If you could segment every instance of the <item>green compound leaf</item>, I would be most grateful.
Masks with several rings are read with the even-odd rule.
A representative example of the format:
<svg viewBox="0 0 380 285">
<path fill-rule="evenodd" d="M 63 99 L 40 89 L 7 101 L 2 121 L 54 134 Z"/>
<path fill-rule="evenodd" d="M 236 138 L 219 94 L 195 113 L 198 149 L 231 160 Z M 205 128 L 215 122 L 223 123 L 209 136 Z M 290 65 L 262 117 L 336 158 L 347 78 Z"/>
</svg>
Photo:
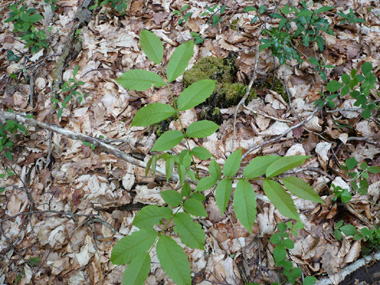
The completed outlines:
<svg viewBox="0 0 380 285">
<path fill-rule="evenodd" d="M 168 82 L 172 82 L 173 81 L 179 76 L 183 73 L 188 65 L 189 61 L 193 55 L 193 51 L 194 45 L 193 41 L 188 41 L 176 48 L 172 55 L 170 59 L 166 70 Z"/>
<path fill-rule="evenodd" d="M 333 80 L 331 81 L 327 84 L 326 89 L 331 92 L 335 92 L 341 88 L 342 86 L 343 88 L 343 84 L 337 81 Z"/>
<path fill-rule="evenodd" d="M 191 193 L 191 189 L 189 184 L 187 183 L 185 183 L 182 188 L 181 191 L 182 196 L 185 197 L 189 197 Z"/>
<path fill-rule="evenodd" d="M 300 218 L 296 208 L 293 201 L 291 197 L 279 183 L 275 181 L 266 179 L 263 184 L 263 189 L 266 195 L 274 206 L 278 209 L 281 214 L 285 216 L 296 220 L 300 220 Z"/>
<path fill-rule="evenodd" d="M 165 190 L 167 191 L 162 191 L 161 194 L 162 197 L 165 202 L 172 207 L 176 207 L 182 203 L 183 199 L 182 195 L 176 191 L 174 190 Z"/>
<path fill-rule="evenodd" d="M 189 214 L 181 212 L 183 213 L 177 213 L 174 217 L 174 222 L 175 224 L 174 229 L 176 233 L 180 236 L 182 242 L 187 246 L 194 249 L 195 248 L 204 249 L 205 235 L 204 231 L 199 223 L 194 221 Z"/>
<path fill-rule="evenodd" d="M 202 160 L 206 160 L 212 157 L 211 153 L 205 148 L 203 147 L 195 147 L 191 150 L 191 154 L 192 154 L 198 158 Z"/>
<path fill-rule="evenodd" d="M 283 245 L 280 244 L 276 246 L 273 251 L 273 256 L 275 259 L 277 265 L 278 265 L 282 262 L 285 261 L 286 257 L 286 250 Z"/>
<path fill-rule="evenodd" d="M 213 92 L 215 88 L 215 80 L 201 80 L 194 83 L 185 89 L 180 95 L 177 102 L 179 111 L 184 111 L 192 108 L 206 101 L 210 97 Z"/>
<path fill-rule="evenodd" d="M 369 71 L 370 73 L 373 68 L 372 64 L 369 62 L 365 62 L 361 67 L 362 72 L 365 76 Z"/>
<path fill-rule="evenodd" d="M 199 181 L 196 187 L 195 191 L 203 191 L 211 188 L 216 184 L 217 180 L 217 178 L 213 176 L 208 176 L 204 177 L 200 180 Z"/>
<path fill-rule="evenodd" d="M 191 273 L 190 264 L 187 257 L 186 253 L 182 249 L 170 236 L 162 235 L 158 241 L 156 250 L 158 258 L 162 267 L 166 273 L 175 283 L 179 284 L 190 285 L 191 283 Z"/>
<path fill-rule="evenodd" d="M 354 226 L 350 224 L 349 225 L 345 225 L 340 228 L 340 229 L 344 234 L 348 236 L 357 234 L 358 232 L 355 226 Z"/>
<path fill-rule="evenodd" d="M 156 205 L 150 205 L 143 207 L 136 215 L 132 224 L 141 229 L 146 228 L 150 228 L 157 224 L 161 223 L 160 222 L 163 218 L 170 219 L 172 216 L 172 211 L 170 208 L 164 207 L 160 207 Z"/>
<path fill-rule="evenodd" d="M 241 149 L 238 149 L 238 150 L 232 153 L 226 160 L 223 168 L 223 172 L 226 177 L 231 177 L 235 175 L 238 171 L 239 170 L 242 157 L 242 153 Z"/>
<path fill-rule="evenodd" d="M 345 164 L 348 170 L 353 170 L 358 164 L 358 163 L 355 157 L 352 157 L 348 159 L 345 162 Z"/>
<path fill-rule="evenodd" d="M 270 165 L 269 166 L 266 171 L 266 175 L 268 178 L 276 176 L 285 172 L 291 169 L 299 166 L 303 164 L 307 159 L 311 157 L 312 156 L 308 156 L 294 155 L 296 156 L 291 156 L 283 157 L 275 161 Z"/>
<path fill-rule="evenodd" d="M 134 284 L 139 285 L 139 284 L 143 285 L 149 274 L 150 270 L 150 265 L 151 261 L 150 257 L 148 253 L 145 254 L 136 256 L 129 265 L 128 263 L 126 270 L 124 271 L 122 284 Z"/>
<path fill-rule="evenodd" d="M 375 174 L 380 173 L 380 167 L 376 166 L 371 166 L 369 167 L 368 168 L 368 172 Z"/>
<path fill-rule="evenodd" d="M 171 156 L 166 159 L 165 160 L 165 167 L 166 179 L 168 182 L 170 178 L 171 178 L 173 170 L 174 164 L 174 158 L 175 157 Z"/>
<path fill-rule="evenodd" d="M 202 202 L 197 199 L 189 198 L 191 199 L 186 200 L 183 207 L 184 207 L 184 210 L 192 215 L 197 216 L 203 217 L 207 217 L 207 213 L 202 203 Z"/>
<path fill-rule="evenodd" d="M 128 236 L 124 237 L 113 247 L 111 255 L 111 260 L 113 264 L 123 265 L 132 261 L 137 255 L 141 255 L 147 252 L 153 244 L 159 233 L 152 229 L 144 229 L 139 231 L 135 232 Z"/>
<path fill-rule="evenodd" d="M 166 119 L 175 114 L 175 110 L 169 105 L 160 103 L 154 103 L 143 107 L 137 112 L 132 122 L 131 126 L 140 126 L 145 127 L 161 121 Z"/>
<path fill-rule="evenodd" d="M 165 151 L 170 149 L 177 145 L 177 144 L 181 142 L 184 137 L 183 133 L 181 131 L 175 130 L 170 130 L 161 135 L 155 143 L 152 149 L 152 151 Z"/>
<path fill-rule="evenodd" d="M 243 175 L 246 178 L 250 179 L 259 177 L 265 174 L 268 167 L 270 165 L 277 160 L 281 158 L 280 156 L 274 155 L 265 155 L 267 156 L 262 156 L 254 158 L 247 166 L 244 170 Z"/>
<path fill-rule="evenodd" d="M 140 34 L 140 44 L 142 49 L 149 59 L 153 62 L 157 64 L 160 64 L 163 58 L 163 46 L 161 40 L 153 33 L 146 30 L 142 30 Z"/>
<path fill-rule="evenodd" d="M 294 195 L 300 198 L 312 201 L 319 203 L 324 204 L 323 200 L 320 197 L 314 190 L 310 185 L 301 179 L 296 177 L 287 177 L 283 179 L 283 183 L 284 185 L 288 190 L 290 192 Z"/>
<path fill-rule="evenodd" d="M 221 180 L 217 186 L 216 188 L 215 195 L 216 202 L 222 214 L 223 213 L 224 213 L 227 207 L 232 194 L 232 182 L 230 179 L 224 178 L 226 179 Z"/>
<path fill-rule="evenodd" d="M 236 216 L 241 224 L 252 234 L 252 228 L 254 224 L 257 212 L 256 207 L 256 196 L 251 184 L 247 181 L 243 180 L 239 180 L 235 190 L 234 199 L 233 203 Z"/>
<path fill-rule="evenodd" d="M 217 178 L 215 179 L 219 179 L 221 175 L 221 168 L 219 164 L 214 160 L 216 159 L 212 159 L 209 166 L 209 172 L 211 176 Z"/>
<path fill-rule="evenodd" d="M 191 199 L 195 199 L 201 202 L 203 202 L 206 198 L 202 193 L 197 192 L 193 193 L 190 197 Z"/>
<path fill-rule="evenodd" d="M 218 125 L 211 121 L 206 120 L 202 120 L 200 121 L 194 122 L 187 128 L 186 133 L 188 137 L 195 138 L 202 138 L 207 137 L 213 134 L 219 127 Z"/>
<path fill-rule="evenodd" d="M 130 70 L 126 72 L 120 77 L 115 81 L 119 84 L 126 89 L 129 89 L 139 91 L 145 90 L 151 88 L 153 84 L 156 87 L 160 87 L 165 85 L 164 80 L 157 74 L 150 71 L 142 70 L 134 69 L 136 70 Z"/>
<path fill-rule="evenodd" d="M 303 284 L 304 285 L 314 285 L 316 283 L 317 279 L 316 277 L 312 276 L 308 276 L 304 279 Z"/>
</svg>

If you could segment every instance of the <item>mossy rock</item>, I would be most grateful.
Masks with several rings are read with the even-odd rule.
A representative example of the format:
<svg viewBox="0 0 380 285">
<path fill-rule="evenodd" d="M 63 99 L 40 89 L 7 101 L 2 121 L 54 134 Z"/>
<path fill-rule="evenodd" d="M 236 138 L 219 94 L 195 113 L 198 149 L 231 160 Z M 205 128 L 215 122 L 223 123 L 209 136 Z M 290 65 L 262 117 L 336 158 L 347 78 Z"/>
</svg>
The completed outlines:
<svg viewBox="0 0 380 285">
<path fill-rule="evenodd" d="M 236 82 L 237 78 L 236 54 L 230 53 L 228 57 L 224 58 L 210 57 L 205 57 L 201 59 L 189 70 L 184 73 L 183 78 L 184 88 L 200 80 L 209 79 L 216 80 L 216 86 L 214 92 L 206 102 L 199 106 L 202 107 L 202 111 L 198 115 L 199 119 L 206 119 L 211 120 L 217 123 L 221 123 L 223 121 L 220 113 L 219 108 L 227 108 L 238 104 L 246 92 L 247 86 L 239 82 Z M 257 95 L 255 90 L 252 88 L 246 103 L 255 98 Z"/>
</svg>

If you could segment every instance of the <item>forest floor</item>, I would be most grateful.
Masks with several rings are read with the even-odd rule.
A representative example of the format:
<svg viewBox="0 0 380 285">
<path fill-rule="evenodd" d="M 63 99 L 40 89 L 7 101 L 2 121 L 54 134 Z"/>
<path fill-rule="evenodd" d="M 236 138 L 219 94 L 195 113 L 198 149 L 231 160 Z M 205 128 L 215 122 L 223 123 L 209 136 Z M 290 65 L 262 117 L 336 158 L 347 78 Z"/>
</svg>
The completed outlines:
<svg viewBox="0 0 380 285">
<path fill-rule="evenodd" d="M 342 282 L 346 274 L 344 268 L 362 258 L 364 251 L 368 249 L 374 265 L 378 267 L 375 254 L 380 245 L 380 174 L 367 171 L 365 167 L 380 166 L 380 136 L 379 85 L 377 81 L 365 97 L 364 109 L 353 104 L 358 101 L 347 94 L 330 98 L 334 105 L 315 105 L 317 100 L 330 95 L 326 87 L 331 80 L 343 81 L 342 73 L 350 74 L 354 68 L 360 74 L 365 61 L 372 64 L 371 74 L 380 79 L 380 11 L 377 1 L 366 0 L 310 1 L 306 9 L 299 0 L 287 1 L 254 1 L 232 0 L 211 1 L 153 0 L 129 0 L 125 14 L 112 10 L 111 4 L 89 11 L 87 6 L 80 10 L 88 1 L 61 0 L 55 3 L 55 11 L 44 1 L 24 0 L 25 5 L 44 17 L 34 24 L 37 30 L 46 31 L 48 47 L 32 53 L 15 31 L 15 22 L 7 22 L 13 0 L 0 3 L 0 112 L 2 140 L 6 119 L 21 123 L 19 130 L 7 137 L 14 145 L 2 145 L 0 195 L 0 284 L 120 284 L 125 266 L 113 265 L 110 259 L 112 249 L 119 239 L 137 230 L 131 224 L 137 212 L 146 205 L 166 205 L 160 194 L 161 190 L 175 189 L 176 183 L 167 183 L 161 173 L 145 176 L 145 166 L 151 156 L 151 150 L 158 137 L 154 128 L 130 127 L 137 110 L 150 103 L 171 101 L 170 94 L 166 89 L 152 88 L 139 92 L 124 89 L 116 81 L 125 71 L 138 68 L 157 72 L 158 68 L 142 52 L 139 42 L 140 31 L 148 30 L 156 34 L 164 44 L 163 69 L 177 46 L 198 36 L 189 68 L 201 58 L 208 56 L 224 58 L 235 54 L 238 71 L 236 81 L 247 85 L 255 77 L 252 87 L 258 96 L 235 110 L 236 106 L 221 108 L 222 121 L 216 134 L 203 139 L 194 139 L 194 145 L 206 147 L 218 163 L 223 164 L 230 153 L 240 147 L 245 155 L 243 166 L 259 155 L 311 155 L 310 159 L 292 173 L 312 185 L 325 203 L 320 204 L 293 197 L 305 227 L 296 235 L 290 236 L 296 246 L 288 251 L 287 258 L 304 272 L 297 282 L 301 284 L 304 276 L 315 276 L 320 284 L 357 284 Z M 277 266 L 273 257 L 274 244 L 269 241 L 279 223 L 289 221 L 266 199 L 260 183 L 253 185 L 257 196 L 257 215 L 252 235 L 238 222 L 231 202 L 223 215 L 217 207 L 213 188 L 204 192 L 206 199 L 204 203 L 208 217 L 199 219 L 206 233 L 205 250 L 184 248 L 190 259 L 193 284 L 235 284 L 285 282 L 283 270 Z M 283 44 L 301 57 L 299 61 L 280 50 L 276 54 L 285 57 L 282 65 L 271 49 L 258 50 L 261 39 L 273 39 L 265 31 L 279 30 L 280 19 L 273 17 L 273 13 L 285 15 L 281 10 L 285 4 L 305 10 L 316 11 L 322 7 L 333 7 L 316 15 L 327 21 L 332 33 L 319 32 L 324 44 L 322 52 L 316 40 L 305 46 L 301 35 L 292 38 L 291 43 Z M 146 284 L 172 284 L 155 256 L 152 263 Z M 72 82 L 82 81 L 65 107 L 56 107 L 50 98 L 62 102 L 69 93 L 62 91 L 62 83 L 73 78 Z M 341 232 L 336 225 L 340 221 L 359 230 L 366 228 L 373 230 L 370 239 Z M 364 274 L 353 279 L 379 285 L 380 276 L 363 269 Z M 182 120 L 188 125 L 197 119 L 198 108 L 184 112 Z M 171 89 L 177 97 L 183 89 L 182 76 L 171 84 Z M 289 35 L 297 30 L 296 22 L 289 21 L 290 26 L 280 30 Z M 353 18 L 365 20 L 349 23 L 339 13 L 350 14 L 351 8 Z M 376 105 L 367 116 L 362 113 L 371 101 Z M 97 146 L 93 138 L 99 138 L 110 148 Z M 208 161 L 199 162 L 198 168 L 208 170 Z M 332 68 L 318 68 L 312 58 Z M 178 154 L 186 146 L 178 145 L 173 152 Z M 175 15 L 186 5 L 190 6 L 180 15 Z M 315 31 L 317 26 L 306 27 L 305 31 Z M 168 124 L 168 129 L 177 129 L 176 124 Z M 358 183 L 360 188 L 355 190 L 352 182 Z M 295 18 L 294 13 L 288 13 L 288 19 Z"/>
</svg>

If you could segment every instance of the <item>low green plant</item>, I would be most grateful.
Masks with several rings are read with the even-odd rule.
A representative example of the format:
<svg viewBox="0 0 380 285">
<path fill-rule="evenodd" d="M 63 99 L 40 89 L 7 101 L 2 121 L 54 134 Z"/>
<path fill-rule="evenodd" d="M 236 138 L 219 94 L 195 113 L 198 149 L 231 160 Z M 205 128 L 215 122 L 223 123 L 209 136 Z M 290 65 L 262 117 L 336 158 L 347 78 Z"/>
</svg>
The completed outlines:
<svg viewBox="0 0 380 285">
<path fill-rule="evenodd" d="M 380 227 L 369 228 L 365 227 L 362 228 L 358 231 L 355 226 L 351 225 L 352 224 L 344 225 L 344 221 L 340 221 L 335 225 L 334 234 L 338 240 L 342 240 L 342 232 L 347 236 L 353 236 L 353 240 L 361 240 L 365 242 L 365 244 L 362 248 L 362 254 L 366 255 L 372 253 L 370 252 L 376 251 L 380 249 Z"/>
<path fill-rule="evenodd" d="M 321 32 L 325 32 L 331 35 L 334 35 L 333 31 L 330 28 L 328 21 L 324 18 L 320 16 L 320 14 L 329 11 L 335 7 L 329 6 L 321 7 L 315 11 L 311 11 L 308 7 L 305 1 L 301 1 L 303 9 L 298 9 L 294 6 L 290 6 L 286 4 L 283 8 L 280 8 L 280 13 L 273 13 L 273 18 L 277 18 L 280 19 L 279 27 L 280 31 L 284 26 L 288 31 L 290 28 L 290 23 L 293 22 L 297 25 L 297 30 L 292 36 L 294 37 L 301 36 L 303 44 L 306 47 L 310 45 L 310 43 L 316 41 L 320 51 L 324 51 L 324 40 L 321 36 Z"/>
<path fill-rule="evenodd" d="M 260 15 L 266 12 L 267 8 L 265 5 L 261 5 L 258 10 L 258 14 Z M 243 11 L 244 12 L 256 11 L 257 9 L 255 7 L 251 6 L 248 6 L 244 8 Z M 250 20 L 250 24 L 254 24 L 257 21 L 258 17 L 259 16 L 255 16 Z"/>
<path fill-rule="evenodd" d="M 26 5 L 19 6 L 17 2 L 8 7 L 11 11 L 9 14 L 10 17 L 4 22 L 14 22 L 14 32 L 21 37 L 22 40 L 26 42 L 25 47 L 30 48 L 31 53 L 35 53 L 42 48 L 49 48 L 47 41 L 46 42 L 47 37 L 45 31 L 37 31 L 34 25 L 43 18 L 40 14 L 35 13 L 35 9 L 32 8 L 28 9 Z M 22 4 L 25 1 L 21 1 Z"/>
<path fill-rule="evenodd" d="M 6 122 L 4 125 L 0 125 L 0 152 L 2 156 L 4 156 L 10 160 L 12 160 L 13 156 L 12 155 L 11 150 L 14 144 L 12 140 L 12 136 L 13 136 L 17 133 L 18 129 L 26 134 L 28 133 L 27 129 L 21 124 L 13 120 L 6 120 Z"/>
<path fill-rule="evenodd" d="M 195 44 L 200 44 L 204 42 L 204 40 L 199 34 L 194 32 L 190 32 L 190 33 L 194 39 Z"/>
<path fill-rule="evenodd" d="M 330 81 L 327 85 L 326 88 L 329 92 L 334 93 L 340 90 L 340 95 L 342 96 L 349 95 L 357 101 L 353 104 L 356 106 L 360 106 L 363 110 L 362 114 L 362 118 L 366 119 L 371 116 L 371 110 L 376 109 L 376 104 L 370 99 L 370 95 L 371 89 L 375 89 L 376 77 L 372 71 L 373 67 L 370 62 L 364 62 L 361 67 L 362 74 L 357 74 L 357 69 L 352 69 L 350 75 L 345 73 L 341 75 L 342 83 L 338 81 L 334 80 Z M 333 108 L 336 105 L 332 103 L 328 105 Z M 335 95 L 339 96 L 339 94 L 335 94 Z"/>
<path fill-rule="evenodd" d="M 361 23 L 365 22 L 364 19 L 358 18 L 356 17 L 352 8 L 351 7 L 349 13 L 345 14 L 343 11 L 339 12 L 338 11 L 338 15 L 342 17 L 344 19 L 338 24 L 343 25 L 346 21 L 348 25 L 349 24 Z"/>
<path fill-rule="evenodd" d="M 20 57 L 14 54 L 15 53 L 11 50 L 7 50 L 7 61 L 10 62 L 15 61 L 17 63 L 20 59 Z"/>
<path fill-rule="evenodd" d="M 315 57 L 312 56 L 308 61 L 312 64 L 315 65 L 315 69 L 319 74 L 322 80 L 323 80 L 326 82 L 327 82 L 327 78 L 326 74 L 324 70 L 327 68 L 335 68 L 335 66 L 330 65 L 326 65 L 323 63 L 323 59 L 322 58 L 319 62 Z"/>
<path fill-rule="evenodd" d="M 58 7 L 56 6 L 57 2 L 57 0 L 45 0 L 46 5 L 47 4 L 50 4 L 50 6 L 53 13 L 56 9 Z"/>
<path fill-rule="evenodd" d="M 222 21 L 222 15 L 224 12 L 226 8 L 225 4 L 220 6 L 217 2 L 212 8 L 207 5 L 206 4 L 206 9 L 207 11 L 201 14 L 201 17 L 211 15 L 212 23 L 213 26 L 215 26 Z"/>
<path fill-rule="evenodd" d="M 293 241 L 289 238 L 290 236 L 287 230 L 289 230 L 293 235 L 297 236 L 298 234 L 297 230 L 303 229 L 304 225 L 301 221 L 294 224 L 290 221 L 286 223 L 282 222 L 278 224 L 279 232 L 271 236 L 270 241 L 277 246 L 273 249 L 273 256 L 275 260 L 277 266 L 282 266 L 283 272 L 287 279 L 287 281 L 294 284 L 297 278 L 301 277 L 302 273 L 301 269 L 297 267 L 294 268 L 292 262 L 287 260 L 287 249 L 293 249 L 294 245 Z M 303 284 L 313 284 L 316 282 L 316 278 L 311 276 L 307 276 L 304 280 Z"/>
<path fill-rule="evenodd" d="M 177 97 L 171 92 L 170 83 L 183 74 L 193 54 L 194 42 L 189 40 L 175 49 L 169 61 L 165 72 L 161 64 L 163 57 L 163 45 L 159 38 L 149 31 L 143 30 L 140 35 L 140 46 L 149 59 L 160 67 L 164 78 L 153 72 L 142 70 L 129 70 L 116 81 L 125 88 L 138 91 L 166 86 L 171 94 L 172 104 L 153 103 L 139 109 L 130 126 L 146 127 L 166 119 L 176 114 L 180 125 L 180 130 L 169 130 L 162 134 L 153 145 L 152 152 L 160 152 L 153 154 L 147 165 L 146 174 L 151 170 L 154 176 L 158 160 L 165 160 L 166 180 L 171 180 L 174 167 L 178 171 L 179 191 L 170 189 L 161 192 L 161 196 L 168 206 L 147 205 L 136 214 L 132 224 L 140 229 L 121 239 L 112 250 L 111 261 L 115 264 L 128 264 L 123 277 L 123 284 L 143 284 L 150 271 L 150 252 L 155 247 L 160 264 L 169 277 L 178 284 L 191 284 L 190 263 L 183 249 L 169 234 L 169 228 L 174 227 L 174 231 L 185 246 L 192 248 L 204 249 L 205 233 L 201 225 L 192 217 L 207 217 L 207 212 L 203 203 L 206 198 L 202 192 L 216 186 L 215 197 L 218 208 L 224 213 L 232 196 L 233 181 L 237 181 L 233 201 L 234 211 L 239 222 L 251 233 L 256 218 L 256 194 L 249 180 L 262 180 L 265 194 L 281 214 L 292 219 L 301 220 L 290 195 L 283 186 L 291 193 L 301 198 L 320 203 L 324 203 L 309 184 L 296 177 L 278 177 L 283 173 L 303 164 L 310 156 L 293 156 L 285 157 L 270 155 L 254 158 L 245 168 L 241 177 L 236 176 L 242 164 L 242 149 L 236 150 L 226 159 L 223 168 L 213 159 L 211 153 L 204 147 L 190 147 L 190 139 L 209 137 L 220 127 L 212 121 L 204 120 L 194 122 L 185 129 L 179 113 L 190 109 L 206 101 L 212 95 L 216 81 L 207 79 L 198 81 L 190 85 Z M 205 176 L 200 176 L 195 159 L 209 160 L 209 173 Z M 183 141 L 187 148 L 176 155 L 164 152 L 173 148 Z M 189 185 L 196 184 L 195 189 Z"/>
<path fill-rule="evenodd" d="M 176 17 L 181 18 L 178 21 L 178 25 L 180 25 L 188 21 L 191 16 L 192 16 L 192 12 L 185 13 L 185 12 L 189 7 L 191 5 L 185 5 L 179 10 L 174 10 L 173 13 Z"/>
<path fill-rule="evenodd" d="M 61 102 L 56 98 L 51 98 L 51 101 L 61 106 L 58 110 L 57 117 L 58 119 L 62 116 L 63 108 L 67 108 L 67 105 L 73 97 L 77 98 L 77 99 L 80 105 L 84 99 L 87 95 L 82 93 L 80 90 L 80 86 L 86 84 L 82 81 L 78 81 L 74 78 L 79 70 L 79 64 L 74 70 L 73 74 L 73 78 L 68 79 L 70 80 L 64 82 L 60 91 L 65 97 L 63 102 Z"/>
<path fill-rule="evenodd" d="M 125 13 L 126 10 L 128 6 L 127 5 L 128 1 L 126 0 L 103 0 L 99 5 L 99 0 L 95 0 L 95 4 L 89 7 L 90 10 L 93 10 L 97 8 L 98 7 L 102 7 L 109 3 L 111 4 L 113 10 L 115 10 L 121 13 Z"/>
<path fill-rule="evenodd" d="M 302 60 L 299 54 L 292 46 L 292 37 L 287 32 L 283 32 L 278 29 L 264 30 L 264 34 L 268 34 L 269 39 L 263 39 L 259 40 L 263 43 L 258 50 L 263 50 L 267 48 L 271 49 L 273 56 L 278 57 L 280 65 L 286 64 L 286 60 L 291 58 L 295 59 L 300 63 L 302 63 Z"/>
<path fill-rule="evenodd" d="M 369 177 L 369 173 L 371 173 L 375 174 L 380 173 L 380 167 L 376 166 L 372 166 L 368 167 L 368 164 L 364 161 L 361 163 L 358 170 L 354 170 L 358 165 L 358 163 L 354 156 L 345 161 L 345 165 L 341 165 L 341 167 L 348 175 L 352 180 L 351 181 L 351 185 L 354 190 L 363 195 L 367 193 L 367 190 L 369 185 L 368 181 Z"/>
<path fill-rule="evenodd" d="M 338 201 L 336 200 L 340 199 L 342 203 L 348 203 L 352 198 L 351 194 L 348 189 L 343 189 L 342 187 L 332 184 L 333 189 L 334 193 L 333 192 L 334 196 L 333 201 Z"/>
</svg>

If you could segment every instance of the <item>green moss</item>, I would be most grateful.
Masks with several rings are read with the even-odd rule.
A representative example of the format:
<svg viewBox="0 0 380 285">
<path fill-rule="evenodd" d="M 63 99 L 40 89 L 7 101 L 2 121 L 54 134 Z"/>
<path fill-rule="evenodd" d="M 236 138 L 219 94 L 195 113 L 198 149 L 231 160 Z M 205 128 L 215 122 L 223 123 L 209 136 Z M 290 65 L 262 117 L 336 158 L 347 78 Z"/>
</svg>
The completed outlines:
<svg viewBox="0 0 380 285">
<path fill-rule="evenodd" d="M 210 79 L 216 80 L 216 86 L 214 92 L 205 103 L 201 104 L 202 110 L 198 115 L 198 119 L 204 119 L 211 120 L 220 124 L 223 120 L 219 108 L 227 108 L 231 106 L 237 105 L 246 92 L 247 87 L 243 84 L 239 82 L 236 82 L 237 78 L 236 54 L 230 53 L 228 57 L 224 58 L 206 57 L 201 59 L 189 70 L 184 73 L 183 80 L 184 86 L 185 88 L 199 80 Z M 246 103 L 257 97 L 256 91 L 252 89 L 247 99 Z"/>
</svg>

